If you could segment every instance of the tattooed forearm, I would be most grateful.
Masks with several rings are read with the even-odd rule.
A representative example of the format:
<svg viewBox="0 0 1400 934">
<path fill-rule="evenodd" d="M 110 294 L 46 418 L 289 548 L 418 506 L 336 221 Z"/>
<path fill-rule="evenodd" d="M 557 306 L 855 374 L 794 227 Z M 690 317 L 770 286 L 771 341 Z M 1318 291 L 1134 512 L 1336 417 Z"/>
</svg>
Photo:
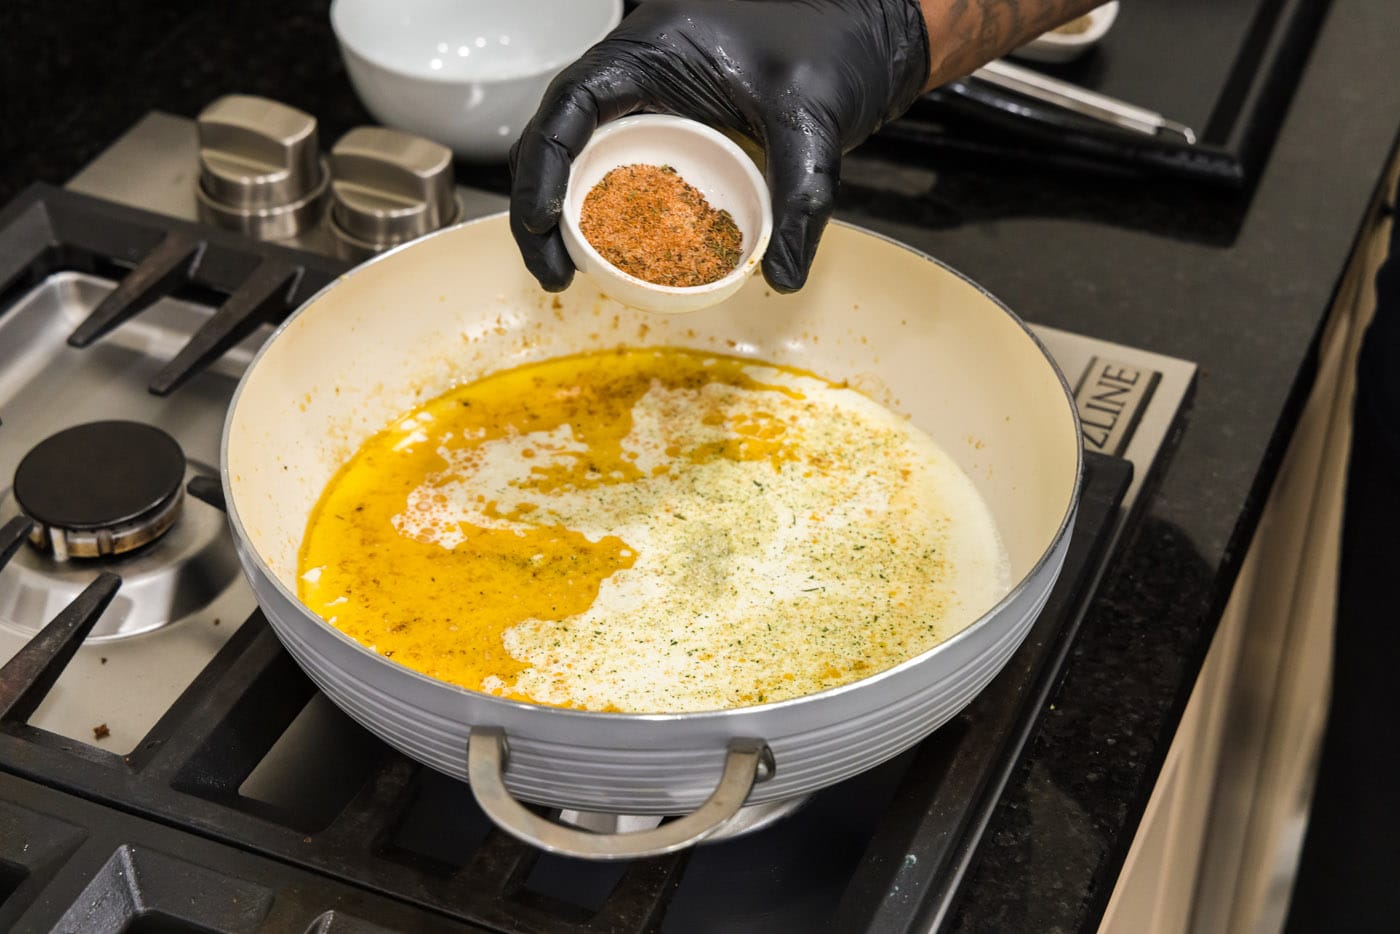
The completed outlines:
<svg viewBox="0 0 1400 934">
<path fill-rule="evenodd" d="M 1004 54 L 1038 35 L 1094 8 L 1104 0 L 920 0 L 928 27 L 931 71 L 928 87 L 933 87 L 969 73 L 987 62 Z"/>
</svg>

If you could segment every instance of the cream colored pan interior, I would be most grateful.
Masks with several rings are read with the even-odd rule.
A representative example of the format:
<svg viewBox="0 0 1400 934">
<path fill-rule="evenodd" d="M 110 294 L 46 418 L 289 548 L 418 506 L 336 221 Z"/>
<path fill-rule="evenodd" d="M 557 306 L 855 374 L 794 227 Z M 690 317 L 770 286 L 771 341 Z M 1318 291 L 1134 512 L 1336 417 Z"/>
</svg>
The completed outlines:
<svg viewBox="0 0 1400 934">
<path fill-rule="evenodd" d="M 554 356 L 614 346 L 681 345 L 795 365 L 853 385 L 911 419 L 957 459 L 988 501 L 1009 552 L 1014 582 L 1024 578 L 1051 545 L 1069 509 L 1079 457 L 1078 434 L 1062 380 L 1027 330 L 976 286 L 905 247 L 851 227 L 833 224 L 826 234 L 809 285 L 797 295 L 778 296 L 757 276 L 735 298 L 716 308 L 678 317 L 635 312 L 603 297 L 582 278 L 560 297 L 541 292 L 519 260 L 503 215 L 445 231 L 352 272 L 301 309 L 257 359 L 231 410 L 224 443 L 231 503 L 256 553 L 293 596 L 298 550 L 309 514 L 330 477 L 363 440 L 418 403 L 491 371 Z"/>
</svg>

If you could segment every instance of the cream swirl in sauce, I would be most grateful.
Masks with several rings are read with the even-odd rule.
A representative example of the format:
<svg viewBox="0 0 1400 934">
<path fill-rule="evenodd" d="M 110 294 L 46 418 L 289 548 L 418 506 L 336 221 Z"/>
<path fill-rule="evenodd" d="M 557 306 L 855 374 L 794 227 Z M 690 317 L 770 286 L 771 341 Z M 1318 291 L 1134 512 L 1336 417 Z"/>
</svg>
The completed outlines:
<svg viewBox="0 0 1400 934">
<path fill-rule="evenodd" d="M 493 375 L 429 402 L 368 441 L 331 483 L 310 522 L 301 555 L 301 597 L 325 619 L 396 662 L 464 687 L 533 702 L 604 711 L 683 712 L 742 706 L 790 698 L 857 680 L 916 656 L 960 630 L 996 604 L 1009 588 L 1008 565 L 990 513 L 968 476 L 925 433 L 855 390 L 795 369 L 694 351 L 669 349 L 611 351 L 552 360 Z"/>
</svg>

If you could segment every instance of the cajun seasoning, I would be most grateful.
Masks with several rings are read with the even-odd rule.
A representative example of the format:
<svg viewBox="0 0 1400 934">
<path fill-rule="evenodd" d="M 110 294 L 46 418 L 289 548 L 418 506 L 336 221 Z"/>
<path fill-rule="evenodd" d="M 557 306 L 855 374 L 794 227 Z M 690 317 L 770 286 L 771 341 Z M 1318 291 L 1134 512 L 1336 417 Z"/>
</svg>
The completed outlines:
<svg viewBox="0 0 1400 934">
<path fill-rule="evenodd" d="M 1082 15 L 1052 30 L 1052 32 L 1062 35 L 1077 35 L 1085 33 L 1089 31 L 1093 24 L 1093 17 L 1089 15 Z"/>
<path fill-rule="evenodd" d="M 581 213 L 579 230 L 605 259 L 624 272 L 654 284 L 678 287 L 693 287 L 717 281 L 736 269 L 742 254 L 742 233 L 728 211 L 714 209 L 699 190 L 686 182 L 671 166 L 636 164 L 614 168 L 586 195 Z"/>
</svg>

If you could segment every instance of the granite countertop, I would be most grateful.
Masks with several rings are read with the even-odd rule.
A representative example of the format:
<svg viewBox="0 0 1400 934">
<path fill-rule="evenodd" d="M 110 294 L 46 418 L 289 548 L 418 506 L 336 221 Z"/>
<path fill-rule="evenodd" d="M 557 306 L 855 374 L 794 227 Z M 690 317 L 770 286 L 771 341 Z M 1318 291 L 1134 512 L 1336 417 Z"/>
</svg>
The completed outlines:
<svg viewBox="0 0 1400 934">
<path fill-rule="evenodd" d="M 1393 37 L 1400 36 L 1400 5 L 1390 0 L 1335 0 L 1269 160 L 1255 189 L 1238 195 L 1207 192 L 1179 183 L 1108 180 L 949 159 L 922 165 L 873 146 L 848 159 L 839 215 L 907 241 L 972 276 L 1028 319 L 1196 361 L 1201 368 L 1194 406 L 1176 452 L 1148 495 L 1142 520 L 1119 555 L 1081 630 L 1066 671 L 990 826 L 954 927 L 966 930 L 1092 930 L 1103 910 L 1214 631 L 1312 378 L 1315 341 L 1356 234 L 1391 154 L 1400 120 L 1400 69 L 1395 64 Z M 317 115 L 327 140 L 369 119 L 351 94 L 329 30 L 324 0 L 203 5 L 81 2 L 59 8 L 36 0 L 7 0 L 0 22 L 0 204 L 37 179 L 61 184 L 145 113 L 155 108 L 191 116 L 217 95 L 234 91 L 276 97 Z M 459 181 L 501 190 L 504 171 L 460 167 Z"/>
</svg>

